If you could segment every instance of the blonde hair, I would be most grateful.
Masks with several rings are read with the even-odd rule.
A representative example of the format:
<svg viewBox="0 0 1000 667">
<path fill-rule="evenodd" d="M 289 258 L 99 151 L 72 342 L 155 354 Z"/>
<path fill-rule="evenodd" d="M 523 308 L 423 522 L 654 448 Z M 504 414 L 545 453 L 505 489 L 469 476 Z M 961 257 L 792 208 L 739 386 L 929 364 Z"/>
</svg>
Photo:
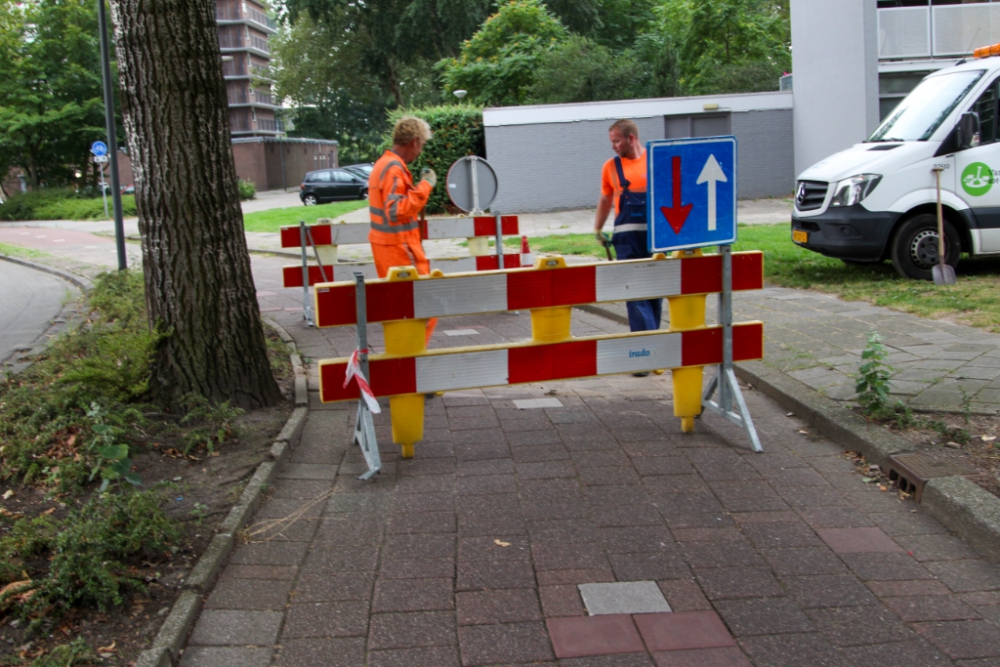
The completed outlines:
<svg viewBox="0 0 1000 667">
<path fill-rule="evenodd" d="M 609 132 L 617 130 L 621 133 L 623 137 L 627 138 L 631 136 L 638 138 L 639 134 L 637 126 L 632 120 L 626 119 L 622 119 L 617 121 L 609 128 Z"/>
<path fill-rule="evenodd" d="M 393 129 L 393 143 L 400 146 L 408 144 L 416 138 L 420 138 L 425 142 L 430 140 L 432 136 L 431 129 L 427 122 L 422 119 L 411 116 L 404 116 L 397 121 Z"/>
</svg>

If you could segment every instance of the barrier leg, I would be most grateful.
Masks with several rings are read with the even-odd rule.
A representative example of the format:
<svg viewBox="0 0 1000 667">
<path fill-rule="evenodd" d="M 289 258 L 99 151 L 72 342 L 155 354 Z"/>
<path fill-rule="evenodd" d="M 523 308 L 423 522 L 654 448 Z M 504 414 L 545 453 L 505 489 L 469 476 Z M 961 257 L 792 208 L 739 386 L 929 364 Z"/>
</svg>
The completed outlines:
<svg viewBox="0 0 1000 667">
<path fill-rule="evenodd" d="M 685 433 L 693 432 L 695 417 L 701 414 L 702 398 L 703 366 L 693 366 L 672 370 L 674 415 L 681 418 L 681 430 Z M 686 331 L 705 327 L 705 315 L 706 295 L 695 295 L 693 296 L 668 297 L 670 324 L 669 331 Z M 701 249 L 674 252 L 674 257 L 693 257 L 702 255 Z"/>
<path fill-rule="evenodd" d="M 536 343 L 549 343 L 567 340 L 571 337 L 571 329 L 572 307 L 554 307 L 531 310 L 532 334 L 532 340 Z M 535 268 L 540 270 L 544 269 L 565 268 L 566 264 L 564 257 L 547 257 L 538 259 L 535 264 Z"/>
<path fill-rule="evenodd" d="M 413 458 L 415 443 L 423 439 L 425 398 L 423 394 L 402 395 L 389 398 L 390 405 L 393 441 L 400 445 L 402 458 Z M 411 356 L 424 352 L 426 348 L 427 320 L 421 319 L 386 321 L 383 325 L 386 353 L 390 355 Z M 395 267 L 389 270 L 388 281 L 409 281 L 418 279 L 416 269 L 412 267 Z"/>
</svg>

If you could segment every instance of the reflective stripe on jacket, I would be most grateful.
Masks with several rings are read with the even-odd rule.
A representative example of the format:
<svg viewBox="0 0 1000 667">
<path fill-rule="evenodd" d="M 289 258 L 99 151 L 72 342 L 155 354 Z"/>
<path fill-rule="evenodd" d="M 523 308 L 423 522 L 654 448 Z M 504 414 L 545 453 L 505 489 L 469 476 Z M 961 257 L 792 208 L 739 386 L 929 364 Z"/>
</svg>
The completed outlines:
<svg viewBox="0 0 1000 667">
<path fill-rule="evenodd" d="M 419 224 L 417 218 L 420 211 L 426 204 L 432 189 L 429 183 L 422 181 L 414 188 L 410 172 L 401 158 L 391 150 L 387 150 L 374 165 L 369 180 L 369 209 L 371 228 L 368 239 L 372 243 L 387 245 L 403 243 L 405 238 L 415 237 L 419 243 Z"/>
</svg>

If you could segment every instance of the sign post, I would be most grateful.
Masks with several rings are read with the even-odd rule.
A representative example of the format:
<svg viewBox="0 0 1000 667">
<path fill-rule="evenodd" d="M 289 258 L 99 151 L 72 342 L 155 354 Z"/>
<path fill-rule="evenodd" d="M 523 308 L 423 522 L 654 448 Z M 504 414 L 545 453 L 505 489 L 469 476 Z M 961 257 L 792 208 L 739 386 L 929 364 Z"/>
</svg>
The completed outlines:
<svg viewBox="0 0 1000 667">
<path fill-rule="evenodd" d="M 107 189 L 104 175 L 103 164 L 108 162 L 107 147 L 105 143 L 100 141 L 95 141 L 92 145 L 91 152 L 94 156 L 94 162 L 99 165 L 100 181 L 105 218 L 109 218 L 107 202 Z"/>
<path fill-rule="evenodd" d="M 665 252 L 718 246 L 722 259 L 722 290 L 719 296 L 718 318 L 723 331 L 723 361 L 702 397 L 702 408 L 716 413 L 745 430 L 755 451 L 762 451 L 760 441 L 735 376 L 733 364 L 732 264 L 731 245 L 737 238 L 737 143 L 734 136 L 721 136 L 658 141 L 647 143 L 648 191 L 648 240 L 650 252 Z M 712 400 L 717 390 L 719 400 Z"/>
</svg>

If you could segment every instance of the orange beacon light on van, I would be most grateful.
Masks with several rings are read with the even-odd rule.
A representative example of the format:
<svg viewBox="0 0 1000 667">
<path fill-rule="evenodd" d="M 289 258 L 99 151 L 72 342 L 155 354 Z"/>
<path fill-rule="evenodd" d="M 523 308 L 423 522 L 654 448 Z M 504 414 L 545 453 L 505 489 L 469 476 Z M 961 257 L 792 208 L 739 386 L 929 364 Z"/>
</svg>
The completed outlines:
<svg viewBox="0 0 1000 667">
<path fill-rule="evenodd" d="M 984 58 L 1000 55 L 1000 43 L 997 44 L 981 47 L 975 50 L 973 54 L 975 59 Z"/>
</svg>

